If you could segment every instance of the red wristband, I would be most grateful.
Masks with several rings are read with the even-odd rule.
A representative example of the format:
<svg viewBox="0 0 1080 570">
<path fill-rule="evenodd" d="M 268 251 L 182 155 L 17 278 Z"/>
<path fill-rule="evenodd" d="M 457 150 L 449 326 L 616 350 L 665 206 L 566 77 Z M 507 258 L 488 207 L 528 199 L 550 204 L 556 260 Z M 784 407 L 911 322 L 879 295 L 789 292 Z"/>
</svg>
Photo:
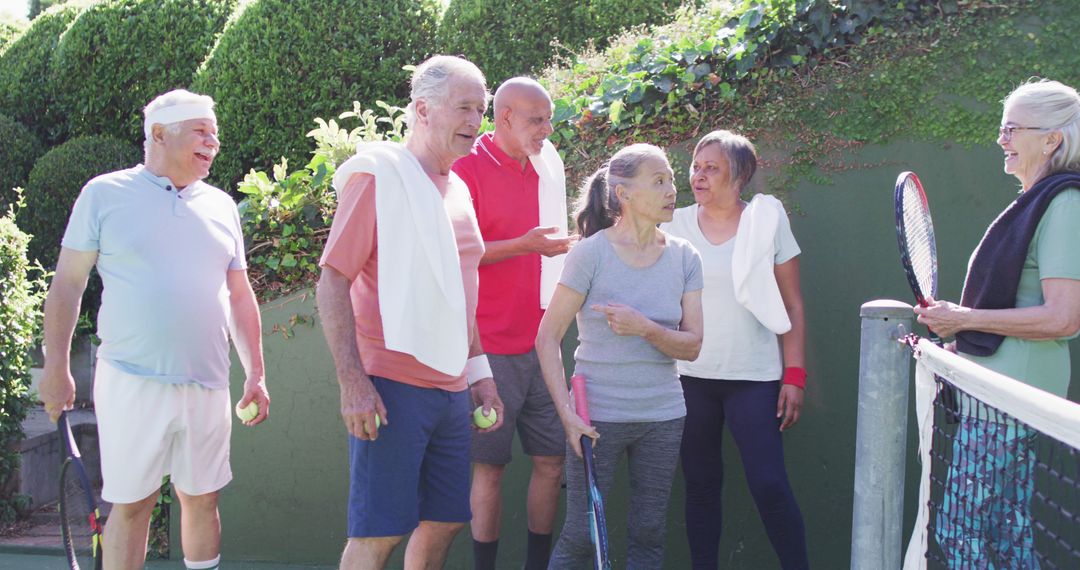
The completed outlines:
<svg viewBox="0 0 1080 570">
<path fill-rule="evenodd" d="M 792 385 L 805 390 L 807 374 L 805 368 L 799 367 L 786 367 L 784 371 L 782 382 L 783 385 Z"/>
</svg>

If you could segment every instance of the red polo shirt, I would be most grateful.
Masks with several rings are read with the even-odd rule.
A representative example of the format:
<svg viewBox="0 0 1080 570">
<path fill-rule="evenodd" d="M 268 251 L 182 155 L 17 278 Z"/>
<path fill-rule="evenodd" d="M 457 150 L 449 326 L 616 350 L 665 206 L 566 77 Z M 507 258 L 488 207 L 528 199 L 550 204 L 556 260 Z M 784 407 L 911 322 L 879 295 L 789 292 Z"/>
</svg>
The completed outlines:
<svg viewBox="0 0 1080 570">
<path fill-rule="evenodd" d="M 493 140 L 493 133 L 487 133 L 478 138 L 470 154 L 458 160 L 452 169 L 469 186 L 483 241 L 496 241 L 517 238 L 539 225 L 538 175 L 529 161 L 523 166 L 499 148 Z M 481 265 L 479 269 L 479 296 L 476 317 L 483 347 L 486 353 L 510 355 L 527 353 L 533 348 L 536 334 L 543 312 L 539 305 L 539 294 L 541 261 L 538 252 L 509 258 L 497 263 Z"/>
</svg>

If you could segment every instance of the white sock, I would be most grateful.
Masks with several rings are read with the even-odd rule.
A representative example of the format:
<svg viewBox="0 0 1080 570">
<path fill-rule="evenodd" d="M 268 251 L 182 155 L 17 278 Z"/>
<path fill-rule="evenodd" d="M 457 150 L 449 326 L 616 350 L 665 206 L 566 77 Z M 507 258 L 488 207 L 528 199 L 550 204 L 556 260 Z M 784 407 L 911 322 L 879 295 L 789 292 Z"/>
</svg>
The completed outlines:
<svg viewBox="0 0 1080 570">
<path fill-rule="evenodd" d="M 204 561 L 196 562 L 184 558 L 185 567 L 189 570 L 218 570 L 220 564 L 221 556 L 219 555 L 213 559 Z"/>
</svg>

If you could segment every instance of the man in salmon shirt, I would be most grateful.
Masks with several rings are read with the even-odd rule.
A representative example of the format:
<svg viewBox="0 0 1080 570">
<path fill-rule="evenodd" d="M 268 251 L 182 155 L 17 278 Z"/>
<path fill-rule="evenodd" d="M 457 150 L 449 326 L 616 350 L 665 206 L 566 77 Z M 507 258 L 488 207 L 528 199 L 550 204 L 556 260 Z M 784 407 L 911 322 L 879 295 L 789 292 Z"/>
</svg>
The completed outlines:
<svg viewBox="0 0 1080 570">
<path fill-rule="evenodd" d="M 321 262 L 323 269 L 317 291 L 318 306 L 340 384 L 342 416 L 349 434 L 350 484 L 347 543 L 340 562 L 343 569 L 381 569 L 406 534 L 413 532 L 405 551 L 406 568 L 440 568 L 444 564 L 452 539 L 471 518 L 469 503 L 469 469 L 473 406 L 496 410 L 499 420 L 484 432 L 500 428 L 503 409 L 475 325 L 478 284 L 477 270 L 484 248 L 466 185 L 450 170 L 455 160 L 468 153 L 476 138 L 489 98 L 483 73 L 466 59 L 436 55 L 416 68 L 411 81 L 411 98 L 406 117 L 410 130 L 406 143 L 366 143 L 334 172 L 339 204 Z"/>
<path fill-rule="evenodd" d="M 540 370 L 534 344 L 546 300 L 541 293 L 542 256 L 551 259 L 567 253 L 571 240 L 550 220 L 540 220 L 541 176 L 532 161 L 539 159 L 552 131 L 553 104 L 546 90 L 535 80 L 517 76 L 502 83 L 494 96 L 495 131 L 479 137 L 471 153 L 456 162 L 453 169 L 469 187 L 486 251 L 481 261 L 477 323 L 485 350 L 490 354 L 496 384 L 507 408 L 503 429 L 474 437 L 472 451 L 474 461 L 471 502 L 474 517 L 471 523 L 475 570 L 495 570 L 502 508 L 501 483 L 505 468 L 510 462 L 515 427 L 518 431 L 524 453 L 532 458 L 532 471 L 527 500 L 528 536 L 525 570 L 540 570 L 548 567 L 554 520 L 558 507 L 566 442 L 563 429 Z M 559 180 L 555 212 L 565 223 L 566 215 L 564 178 Z M 550 155 L 558 174 L 562 174 L 563 165 L 556 152 Z"/>
</svg>

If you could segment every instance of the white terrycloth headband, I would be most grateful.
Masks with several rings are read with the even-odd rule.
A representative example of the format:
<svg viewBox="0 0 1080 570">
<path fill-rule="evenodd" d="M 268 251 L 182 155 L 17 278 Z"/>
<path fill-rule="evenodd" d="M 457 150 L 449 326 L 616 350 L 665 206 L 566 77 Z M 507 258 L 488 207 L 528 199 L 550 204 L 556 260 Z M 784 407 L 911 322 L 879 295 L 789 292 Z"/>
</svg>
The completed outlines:
<svg viewBox="0 0 1080 570">
<path fill-rule="evenodd" d="M 166 125 L 193 119 L 211 119 L 216 121 L 216 116 L 211 103 L 193 102 L 156 109 L 146 116 L 144 126 L 144 132 L 147 138 L 151 138 L 152 125 L 157 124 Z"/>
</svg>

